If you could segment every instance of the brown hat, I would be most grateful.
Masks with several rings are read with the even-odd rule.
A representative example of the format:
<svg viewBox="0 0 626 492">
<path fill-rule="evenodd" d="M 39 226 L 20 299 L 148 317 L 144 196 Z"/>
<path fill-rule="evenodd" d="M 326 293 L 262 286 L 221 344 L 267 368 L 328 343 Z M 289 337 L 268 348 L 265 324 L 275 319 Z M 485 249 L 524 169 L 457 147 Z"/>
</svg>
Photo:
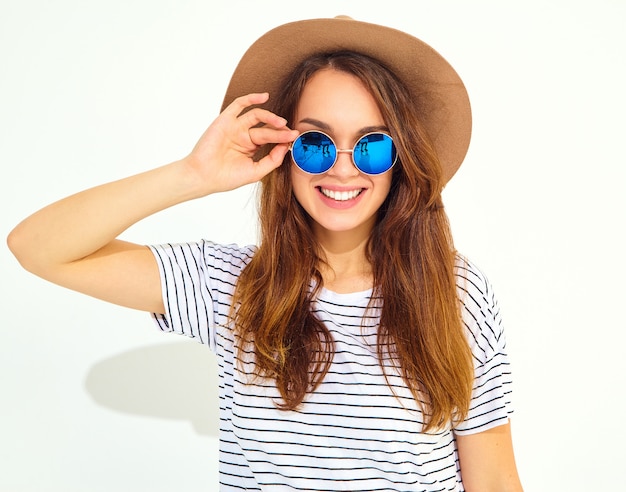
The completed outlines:
<svg viewBox="0 0 626 492">
<path fill-rule="evenodd" d="M 402 31 L 374 24 L 357 21 L 345 16 L 333 18 L 306 20 L 284 24 L 269 31 L 252 44 L 243 56 L 233 74 L 222 105 L 222 110 L 237 97 L 254 92 L 276 93 L 284 78 L 302 61 L 313 54 L 347 50 L 362 53 L 380 61 L 393 71 L 401 79 L 411 92 L 426 129 L 434 144 L 442 164 L 444 181 L 448 181 L 460 166 L 467 152 L 471 134 L 471 109 L 466 89 L 458 74 L 444 58 L 426 43 Z"/>
</svg>

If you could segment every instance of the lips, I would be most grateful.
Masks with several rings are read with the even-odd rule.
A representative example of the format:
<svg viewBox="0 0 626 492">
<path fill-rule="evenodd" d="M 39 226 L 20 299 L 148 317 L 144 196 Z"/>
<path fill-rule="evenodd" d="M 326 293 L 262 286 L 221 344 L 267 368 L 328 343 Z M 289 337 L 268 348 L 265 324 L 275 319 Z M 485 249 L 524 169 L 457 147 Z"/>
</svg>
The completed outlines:
<svg viewBox="0 0 626 492">
<path fill-rule="evenodd" d="M 325 196 L 331 199 L 336 201 L 343 202 L 348 201 L 354 199 L 360 195 L 365 188 L 358 188 L 350 190 L 334 190 L 321 187 L 318 187 L 319 191 Z"/>
</svg>

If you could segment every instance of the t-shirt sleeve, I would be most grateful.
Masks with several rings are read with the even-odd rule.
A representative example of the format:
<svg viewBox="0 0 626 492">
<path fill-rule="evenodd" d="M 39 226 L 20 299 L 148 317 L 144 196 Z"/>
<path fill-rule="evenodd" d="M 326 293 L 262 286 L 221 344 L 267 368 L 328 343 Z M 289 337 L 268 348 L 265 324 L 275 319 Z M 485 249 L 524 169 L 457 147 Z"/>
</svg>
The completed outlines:
<svg viewBox="0 0 626 492">
<path fill-rule="evenodd" d="M 455 427 L 456 434 L 471 434 L 481 432 L 506 423 L 513 412 L 511 397 L 512 393 L 512 377 L 510 363 L 506 348 L 506 341 L 500 311 L 491 284 L 478 268 L 465 259 L 460 259 L 457 266 L 457 285 L 461 300 L 462 316 L 474 360 L 475 376 L 470 409 L 467 418 Z"/>
<path fill-rule="evenodd" d="M 220 323 L 224 323 L 238 276 L 251 257 L 251 251 L 233 246 L 223 246 L 207 241 L 194 243 L 168 244 L 150 246 L 159 266 L 163 300 L 166 313 L 152 315 L 159 329 L 187 336 L 210 347 L 215 352 L 216 328 Z"/>
</svg>

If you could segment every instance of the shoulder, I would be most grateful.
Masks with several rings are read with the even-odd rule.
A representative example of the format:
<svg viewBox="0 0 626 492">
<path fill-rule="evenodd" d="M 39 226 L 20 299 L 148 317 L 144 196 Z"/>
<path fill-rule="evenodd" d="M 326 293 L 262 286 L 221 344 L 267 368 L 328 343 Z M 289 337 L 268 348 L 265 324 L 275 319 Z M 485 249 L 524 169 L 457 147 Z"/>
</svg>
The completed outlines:
<svg viewBox="0 0 626 492">
<path fill-rule="evenodd" d="M 220 265 L 228 269 L 241 270 L 247 266 L 256 252 L 258 247 L 252 245 L 244 246 L 240 246 L 236 244 L 220 244 L 210 241 L 203 241 L 197 243 L 202 250 L 207 262 L 215 266 Z"/>
<path fill-rule="evenodd" d="M 461 302 L 464 307 L 472 312 L 479 312 L 492 309 L 497 303 L 492 285 L 486 275 L 474 264 L 467 257 L 457 254 L 455 264 L 455 274 L 457 290 Z"/>
<path fill-rule="evenodd" d="M 466 257 L 457 253 L 455 261 L 455 273 L 457 288 L 460 292 L 470 296 L 472 295 L 481 298 L 492 296 L 493 294 L 491 285 L 487 277 L 480 268 Z"/>
<path fill-rule="evenodd" d="M 219 244 L 205 239 L 197 242 L 179 243 L 170 243 L 150 246 L 150 247 L 158 261 L 165 270 L 174 269 L 180 271 L 185 271 L 189 273 L 213 271 L 214 276 L 231 275 L 238 276 L 251 260 L 257 250 L 256 246 L 241 246 L 234 244 Z"/>
<path fill-rule="evenodd" d="M 462 320 L 467 332 L 471 347 L 475 357 L 483 362 L 495 353 L 503 349 L 505 344 L 503 325 L 499 305 L 493 288 L 487 276 L 473 263 L 465 256 L 457 255 L 455 269 L 457 291 L 459 296 Z"/>
</svg>

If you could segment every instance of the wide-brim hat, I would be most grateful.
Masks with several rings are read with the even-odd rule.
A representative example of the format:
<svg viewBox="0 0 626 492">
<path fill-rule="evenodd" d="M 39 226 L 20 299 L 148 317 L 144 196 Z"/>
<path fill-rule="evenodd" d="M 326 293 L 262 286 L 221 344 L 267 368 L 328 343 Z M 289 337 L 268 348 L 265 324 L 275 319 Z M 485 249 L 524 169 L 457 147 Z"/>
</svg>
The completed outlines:
<svg viewBox="0 0 626 492">
<path fill-rule="evenodd" d="M 435 147 L 442 165 L 444 182 L 448 181 L 456 172 L 466 155 L 469 145 L 471 133 L 471 110 L 467 91 L 460 77 L 451 65 L 433 48 L 419 39 L 402 31 L 379 25 L 358 21 L 346 16 L 339 16 L 334 18 L 315 19 L 292 22 L 277 27 L 264 34 L 250 46 L 241 59 L 232 76 L 222 106 L 222 110 L 236 98 L 250 93 L 267 92 L 275 94 L 286 76 L 291 72 L 305 59 L 314 54 L 348 50 L 364 54 L 380 61 L 395 73 L 404 83 L 411 93 L 422 121 Z"/>
</svg>

